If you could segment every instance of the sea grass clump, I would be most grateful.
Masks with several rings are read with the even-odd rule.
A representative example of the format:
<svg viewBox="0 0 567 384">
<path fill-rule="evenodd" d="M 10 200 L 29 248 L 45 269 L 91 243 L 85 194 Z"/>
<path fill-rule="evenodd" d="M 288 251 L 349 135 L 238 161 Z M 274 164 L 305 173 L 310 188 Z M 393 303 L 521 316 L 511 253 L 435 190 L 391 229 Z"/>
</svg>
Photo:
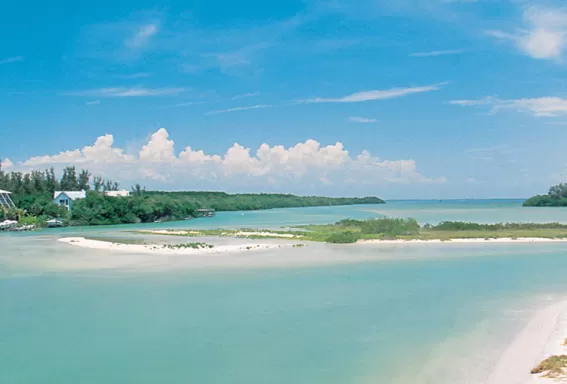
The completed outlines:
<svg viewBox="0 0 567 384">
<path fill-rule="evenodd" d="M 559 378 L 565 376 L 564 369 L 567 368 L 567 355 L 562 355 L 558 356 L 552 356 L 543 361 L 537 366 L 531 370 L 531 374 L 544 374 L 544 377 L 553 378 Z"/>
</svg>

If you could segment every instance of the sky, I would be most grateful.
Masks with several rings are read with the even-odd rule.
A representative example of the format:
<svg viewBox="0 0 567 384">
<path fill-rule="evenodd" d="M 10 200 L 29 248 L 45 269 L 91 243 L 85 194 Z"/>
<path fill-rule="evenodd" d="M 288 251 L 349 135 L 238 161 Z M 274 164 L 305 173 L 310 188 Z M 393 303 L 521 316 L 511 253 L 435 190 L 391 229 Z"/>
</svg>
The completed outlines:
<svg viewBox="0 0 567 384">
<path fill-rule="evenodd" d="M 120 182 L 123 188 L 138 183 L 155 190 L 221 190 L 231 192 L 276 192 L 338 196 L 374 195 L 390 199 L 519 198 L 546 192 L 551 184 L 567 181 L 567 58 L 567 8 L 557 1 L 483 0 L 310 0 L 260 1 L 246 0 L 138 1 L 6 3 L 0 20 L 0 96 L 0 157 L 3 170 L 24 172 L 54 166 L 58 171 L 70 164 Z"/>
</svg>

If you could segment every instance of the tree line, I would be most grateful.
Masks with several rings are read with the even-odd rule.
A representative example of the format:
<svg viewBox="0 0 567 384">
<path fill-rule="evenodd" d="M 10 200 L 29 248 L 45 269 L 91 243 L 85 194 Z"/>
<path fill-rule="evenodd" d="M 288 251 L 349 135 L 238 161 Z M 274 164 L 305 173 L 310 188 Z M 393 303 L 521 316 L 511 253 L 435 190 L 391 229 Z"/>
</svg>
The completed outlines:
<svg viewBox="0 0 567 384">
<path fill-rule="evenodd" d="M 60 178 L 56 177 L 53 167 L 44 171 L 33 171 L 29 173 L 14 172 L 6 173 L 0 169 L 0 189 L 4 189 L 12 192 L 12 200 L 19 209 L 12 212 L 0 210 L 0 219 L 30 215 L 43 221 L 53 218 L 62 218 L 72 225 L 102 225 L 140 223 L 159 221 L 179 220 L 199 216 L 199 209 L 211 208 L 217 211 L 239 211 L 279 208 L 364 204 L 381 204 L 385 202 L 377 197 L 354 198 L 333 198 L 314 196 L 303 197 L 287 194 L 229 194 L 221 192 L 175 192 L 147 191 L 139 184 L 132 186 L 130 197 L 108 197 L 103 192 L 118 190 L 119 183 L 94 176 L 87 170 L 77 170 L 73 165 L 64 169 Z M 70 214 L 65 208 L 53 203 L 53 192 L 87 190 L 86 198 L 74 200 Z"/>
<path fill-rule="evenodd" d="M 563 207 L 567 206 L 567 183 L 560 183 L 562 184 L 555 185 L 550 188 L 547 194 L 534 196 L 526 200 L 523 204 L 523 206 L 530 207 L 538 206 L 541 207 Z"/>
</svg>

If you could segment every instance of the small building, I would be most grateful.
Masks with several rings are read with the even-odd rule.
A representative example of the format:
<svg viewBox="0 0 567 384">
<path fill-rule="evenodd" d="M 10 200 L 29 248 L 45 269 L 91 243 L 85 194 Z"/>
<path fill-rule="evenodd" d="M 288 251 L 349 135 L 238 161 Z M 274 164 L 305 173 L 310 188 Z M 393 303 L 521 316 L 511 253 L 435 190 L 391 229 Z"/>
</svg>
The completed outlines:
<svg viewBox="0 0 567 384">
<path fill-rule="evenodd" d="M 10 196 L 11 192 L 4 190 L 0 190 L 0 207 L 7 209 L 15 208 L 15 206 Z"/>
<path fill-rule="evenodd" d="M 130 192 L 127 190 L 120 190 L 118 191 L 106 191 L 103 193 L 107 196 L 112 197 L 128 197 L 130 196 Z"/>
<path fill-rule="evenodd" d="M 67 210 L 71 211 L 72 207 L 72 202 L 77 199 L 82 199 L 86 197 L 86 191 L 82 190 L 83 191 L 55 191 L 53 197 L 53 203 L 57 204 L 57 205 L 65 207 Z"/>
</svg>

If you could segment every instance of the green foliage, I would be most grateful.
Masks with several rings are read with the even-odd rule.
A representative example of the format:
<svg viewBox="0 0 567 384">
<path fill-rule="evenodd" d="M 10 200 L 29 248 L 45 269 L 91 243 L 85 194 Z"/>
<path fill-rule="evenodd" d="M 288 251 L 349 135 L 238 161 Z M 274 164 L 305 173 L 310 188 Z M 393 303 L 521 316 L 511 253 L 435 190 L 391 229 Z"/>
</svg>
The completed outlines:
<svg viewBox="0 0 567 384">
<path fill-rule="evenodd" d="M 540 374 L 545 373 L 544 377 L 553 378 L 561 378 L 565 377 L 564 371 L 567 366 L 567 355 L 560 355 L 558 356 L 552 356 L 543 361 L 537 366 L 531 370 L 531 374 Z"/>
<path fill-rule="evenodd" d="M 352 228 L 356 228 L 363 234 L 382 234 L 390 236 L 394 236 L 413 235 L 419 233 L 420 226 L 416 220 L 412 218 L 405 219 L 401 218 L 377 218 L 379 219 L 361 220 L 353 220 L 351 219 L 343 220 L 335 224 L 336 226 L 340 226 Z"/>
<path fill-rule="evenodd" d="M 143 196 L 153 196 L 158 195 L 171 197 L 181 201 L 192 202 L 200 208 L 211 208 L 220 211 L 259 210 L 263 209 L 282 208 L 324 206 L 350 205 L 357 204 L 383 204 L 384 201 L 376 197 L 354 198 L 334 198 L 314 196 L 308 196 L 304 197 L 287 194 L 229 194 L 221 192 L 167 192 L 145 191 Z"/>
<path fill-rule="evenodd" d="M 446 221 L 434 226 L 426 225 L 424 228 L 437 231 L 496 231 L 519 230 L 551 229 L 567 229 L 567 225 L 556 223 L 507 223 L 483 224 L 468 222 L 456 222 Z"/>
<path fill-rule="evenodd" d="M 344 244 L 355 243 L 360 240 L 361 236 L 360 232 L 350 231 L 344 231 L 340 232 L 336 232 L 328 236 L 324 241 L 328 243 L 339 244 Z"/>
<path fill-rule="evenodd" d="M 526 200 L 523 204 L 523 206 L 528 207 L 567 207 L 567 183 L 562 183 L 551 187 L 547 195 L 538 195 L 530 198 Z"/>
</svg>

